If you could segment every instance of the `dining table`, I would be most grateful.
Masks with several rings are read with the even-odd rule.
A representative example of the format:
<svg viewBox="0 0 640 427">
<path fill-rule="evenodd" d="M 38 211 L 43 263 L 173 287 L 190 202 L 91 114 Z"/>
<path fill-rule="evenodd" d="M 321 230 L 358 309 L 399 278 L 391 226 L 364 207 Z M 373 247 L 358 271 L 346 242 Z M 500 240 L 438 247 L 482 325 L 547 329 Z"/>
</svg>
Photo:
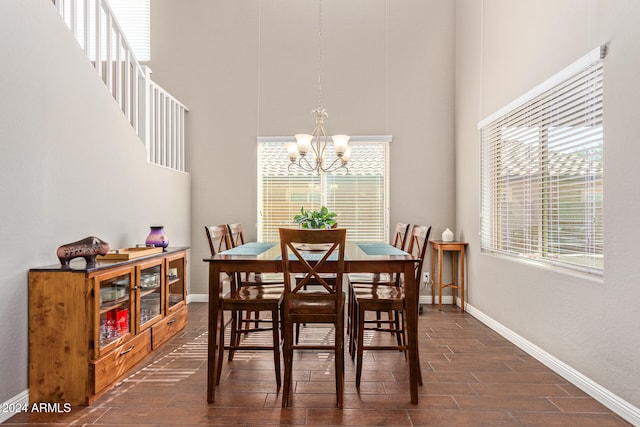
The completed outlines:
<svg viewBox="0 0 640 427">
<path fill-rule="evenodd" d="M 415 267 L 419 259 L 389 244 L 380 242 L 348 242 L 345 246 L 345 273 L 400 273 L 404 275 L 405 297 L 407 302 L 406 317 L 406 324 L 408 347 L 410 401 L 413 405 L 418 403 L 419 362 L 418 351 L 418 303 L 419 293 Z M 218 347 L 220 328 L 223 328 L 220 301 L 222 295 L 221 280 L 221 273 L 253 272 L 258 273 L 277 273 L 283 270 L 280 243 L 249 242 L 243 245 L 218 253 L 214 256 L 202 259 L 209 267 L 208 355 L 207 384 L 207 402 L 214 402 L 217 379 Z M 318 272 L 331 272 L 331 258 Z M 309 251 L 310 260 L 314 257 L 316 251 Z M 296 261 L 292 265 L 292 271 L 296 273 Z"/>
</svg>

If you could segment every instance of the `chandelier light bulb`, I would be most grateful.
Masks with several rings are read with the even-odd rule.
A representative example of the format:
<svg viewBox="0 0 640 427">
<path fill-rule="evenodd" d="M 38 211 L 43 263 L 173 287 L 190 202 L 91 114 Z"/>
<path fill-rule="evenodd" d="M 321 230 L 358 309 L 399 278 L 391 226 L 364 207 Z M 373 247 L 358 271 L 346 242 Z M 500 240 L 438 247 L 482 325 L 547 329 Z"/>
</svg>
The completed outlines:
<svg viewBox="0 0 640 427">
<path fill-rule="evenodd" d="M 347 146 L 347 147 L 344 153 L 341 157 L 342 161 L 343 161 L 343 165 L 347 163 L 350 159 L 351 153 L 351 146 Z"/>
<path fill-rule="evenodd" d="M 287 145 L 287 150 L 289 158 L 291 162 L 295 162 L 297 160 L 298 156 L 298 149 L 296 144 L 292 143 L 291 143 Z"/>
<path fill-rule="evenodd" d="M 308 134 L 296 134 L 295 136 L 297 143 L 297 149 L 300 155 L 301 156 L 305 156 L 310 149 L 311 147 L 311 142 L 313 138 L 313 136 Z"/>
<path fill-rule="evenodd" d="M 348 146 L 349 136 L 345 135 L 333 135 L 332 138 L 334 144 L 334 148 L 337 156 L 342 158 L 344 154 L 347 149 Z"/>
</svg>

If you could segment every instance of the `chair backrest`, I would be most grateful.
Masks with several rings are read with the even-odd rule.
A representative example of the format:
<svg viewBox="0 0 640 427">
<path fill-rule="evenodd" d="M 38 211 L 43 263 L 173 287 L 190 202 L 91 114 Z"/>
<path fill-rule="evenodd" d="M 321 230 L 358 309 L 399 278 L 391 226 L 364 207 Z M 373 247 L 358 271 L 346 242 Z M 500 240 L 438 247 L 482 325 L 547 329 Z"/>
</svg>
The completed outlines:
<svg viewBox="0 0 640 427">
<path fill-rule="evenodd" d="M 227 225 L 231 247 L 236 247 L 245 244 L 242 223 L 235 223 L 233 224 L 227 224 Z"/>
<path fill-rule="evenodd" d="M 344 257 L 346 234 L 346 229 L 308 230 L 289 229 L 281 228 L 279 232 L 284 276 L 284 308 L 285 312 L 293 307 L 297 315 L 316 321 L 328 321 L 337 314 L 338 304 L 342 295 L 342 280 L 344 272 Z M 313 245 L 326 245 L 322 250 L 304 251 L 302 244 L 306 246 Z M 330 284 L 326 280 L 326 273 L 336 274 Z M 305 291 L 305 287 L 312 280 L 314 284 L 313 290 Z M 297 280 L 293 280 L 291 273 L 296 273 Z"/>
<path fill-rule="evenodd" d="M 404 250 L 406 246 L 406 243 L 409 232 L 410 224 L 398 223 L 397 222 L 394 234 L 393 242 L 393 246 L 399 249 Z"/>
<path fill-rule="evenodd" d="M 205 226 L 206 234 L 211 252 L 211 256 L 215 256 L 218 252 L 227 250 L 231 248 L 232 246 L 230 241 L 228 228 L 226 224 L 221 224 L 223 225 Z"/>
<path fill-rule="evenodd" d="M 420 275 L 423 263 L 426 255 L 426 251 L 428 244 L 431 227 L 416 225 L 414 225 L 411 230 L 409 244 L 407 251 L 409 253 L 420 260 L 416 265 L 416 283 L 420 283 Z"/>
</svg>

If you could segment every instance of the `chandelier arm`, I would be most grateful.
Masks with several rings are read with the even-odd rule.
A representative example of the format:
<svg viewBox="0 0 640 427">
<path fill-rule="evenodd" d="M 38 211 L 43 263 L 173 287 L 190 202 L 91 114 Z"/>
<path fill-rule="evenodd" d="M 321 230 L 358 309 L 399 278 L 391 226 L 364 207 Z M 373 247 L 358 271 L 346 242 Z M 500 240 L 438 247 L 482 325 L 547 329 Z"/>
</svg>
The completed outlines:
<svg viewBox="0 0 640 427">
<path fill-rule="evenodd" d="M 328 167 L 324 167 L 320 162 L 314 166 L 305 158 L 303 157 L 294 162 L 291 162 L 288 166 L 288 171 L 291 171 L 292 167 L 296 167 L 306 172 L 317 172 L 318 174 L 323 173 L 337 172 L 343 169 L 348 176 L 349 170 L 347 166 L 346 167 L 347 162 L 340 158 L 336 158 Z M 340 164 L 336 166 L 339 160 Z"/>
<path fill-rule="evenodd" d="M 337 158 L 327 167 L 320 166 L 320 170 L 323 172 L 332 172 L 340 170 L 342 168 L 346 169 L 348 171 L 346 167 L 346 162 L 342 161 L 342 159 L 338 158 Z M 334 167 L 338 161 L 341 161 L 340 165 L 336 167 Z"/>
<path fill-rule="evenodd" d="M 306 157 L 301 157 L 298 161 L 298 166 L 302 169 L 306 171 L 311 172 L 315 170 L 315 167 L 310 163 Z M 302 162 L 304 159 L 304 165 Z"/>
</svg>

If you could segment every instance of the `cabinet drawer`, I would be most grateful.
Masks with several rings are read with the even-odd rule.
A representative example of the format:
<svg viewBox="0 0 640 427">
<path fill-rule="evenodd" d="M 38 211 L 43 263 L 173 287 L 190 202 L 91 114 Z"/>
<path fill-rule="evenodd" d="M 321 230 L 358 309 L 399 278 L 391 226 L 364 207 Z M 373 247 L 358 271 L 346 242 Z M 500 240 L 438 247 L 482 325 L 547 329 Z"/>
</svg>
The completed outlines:
<svg viewBox="0 0 640 427">
<path fill-rule="evenodd" d="M 187 322 L 187 308 L 185 307 L 172 313 L 151 328 L 152 340 L 152 348 L 155 349 L 164 343 L 185 327 Z"/>
<path fill-rule="evenodd" d="M 101 392 L 106 387 L 111 385 L 119 378 L 151 352 L 151 334 L 147 330 L 113 350 L 91 364 L 94 379 L 93 390 L 94 394 Z"/>
</svg>

